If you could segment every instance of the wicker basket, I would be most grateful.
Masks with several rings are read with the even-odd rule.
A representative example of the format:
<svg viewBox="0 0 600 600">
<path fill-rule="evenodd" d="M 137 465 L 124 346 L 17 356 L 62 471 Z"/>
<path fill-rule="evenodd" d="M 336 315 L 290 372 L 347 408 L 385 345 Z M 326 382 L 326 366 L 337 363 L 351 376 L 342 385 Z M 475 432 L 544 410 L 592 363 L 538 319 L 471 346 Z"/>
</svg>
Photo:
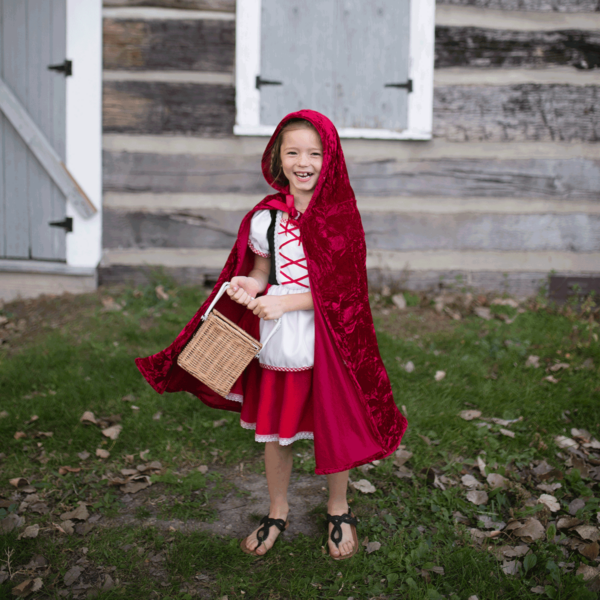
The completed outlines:
<svg viewBox="0 0 600 600">
<path fill-rule="evenodd" d="M 220 395 L 226 397 L 237 380 L 253 358 L 258 357 L 262 348 L 271 338 L 278 329 L 280 324 L 279 319 L 272 332 L 263 345 L 238 326 L 217 311 L 213 309 L 230 284 L 225 282 L 202 318 L 203 323 L 178 357 L 178 365 Z"/>
</svg>

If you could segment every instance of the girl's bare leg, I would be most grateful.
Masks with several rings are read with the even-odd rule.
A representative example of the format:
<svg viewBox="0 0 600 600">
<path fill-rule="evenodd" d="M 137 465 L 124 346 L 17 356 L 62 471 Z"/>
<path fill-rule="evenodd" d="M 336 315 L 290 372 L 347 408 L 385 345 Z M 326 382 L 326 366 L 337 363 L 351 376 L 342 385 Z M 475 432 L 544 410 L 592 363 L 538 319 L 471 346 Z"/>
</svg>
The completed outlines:
<svg viewBox="0 0 600 600">
<path fill-rule="evenodd" d="M 270 498 L 270 504 L 269 517 L 286 520 L 289 512 L 287 493 L 293 462 L 292 445 L 282 446 L 277 442 L 266 442 L 265 447 L 265 469 Z M 272 546 L 280 532 L 274 525 L 270 529 L 268 538 L 257 548 L 258 542 L 256 535 L 258 528 L 246 538 L 246 545 L 251 550 L 256 549 L 256 553 L 261 555 L 267 552 Z"/>
<path fill-rule="evenodd" d="M 327 475 L 329 488 L 328 513 L 333 516 L 337 516 L 348 513 L 349 507 L 347 501 L 347 491 L 349 471 L 344 471 L 333 474 Z M 328 541 L 330 554 L 336 557 L 343 555 L 351 554 L 354 548 L 354 542 L 352 537 L 351 526 L 345 523 L 341 523 L 342 535 L 342 539 L 339 544 L 339 550 L 329 537 Z M 333 524 L 329 524 L 329 535 L 333 528 Z"/>
</svg>

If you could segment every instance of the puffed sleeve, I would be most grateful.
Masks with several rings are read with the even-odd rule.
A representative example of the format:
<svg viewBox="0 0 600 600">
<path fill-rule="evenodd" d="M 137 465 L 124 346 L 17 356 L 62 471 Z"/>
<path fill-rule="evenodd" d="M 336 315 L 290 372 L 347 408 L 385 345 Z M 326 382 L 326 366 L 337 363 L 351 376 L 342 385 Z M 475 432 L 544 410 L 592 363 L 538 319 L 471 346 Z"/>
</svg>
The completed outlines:
<svg viewBox="0 0 600 600">
<path fill-rule="evenodd" d="M 266 258 L 270 257 L 267 235 L 267 231 L 270 225 L 271 219 L 270 211 L 266 210 L 262 210 L 256 212 L 253 216 L 251 222 L 249 240 L 248 242 L 249 246 L 254 253 L 258 255 Z"/>
</svg>

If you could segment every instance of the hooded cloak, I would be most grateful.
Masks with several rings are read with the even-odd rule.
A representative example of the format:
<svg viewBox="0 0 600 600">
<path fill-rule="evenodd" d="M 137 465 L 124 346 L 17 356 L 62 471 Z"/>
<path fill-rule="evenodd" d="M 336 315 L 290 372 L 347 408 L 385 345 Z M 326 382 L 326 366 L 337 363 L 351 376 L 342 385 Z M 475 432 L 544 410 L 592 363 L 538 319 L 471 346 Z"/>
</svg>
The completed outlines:
<svg viewBox="0 0 600 600">
<path fill-rule="evenodd" d="M 222 284 L 235 276 L 247 276 L 254 266 L 254 255 L 248 245 L 251 217 L 257 211 L 271 208 L 270 201 L 284 202 L 289 189 L 276 183 L 270 172 L 271 150 L 280 131 L 290 119 L 298 118 L 308 120 L 319 133 L 323 147 L 322 169 L 310 203 L 299 222 L 311 285 L 315 315 L 315 359 L 313 371 L 314 437 L 317 475 L 347 470 L 389 455 L 397 448 L 407 427 L 407 421 L 395 405 L 388 376 L 379 353 L 368 297 L 365 236 L 353 191 L 351 187 L 338 133 L 331 121 L 319 112 L 303 110 L 286 116 L 277 127 L 262 156 L 262 171 L 268 183 L 279 192 L 262 200 L 242 220 L 237 239 L 212 293 L 169 347 L 153 356 L 136 359 L 136 366 L 157 393 L 188 391 L 211 407 L 240 412 L 241 405 L 218 395 L 178 366 L 177 357 L 200 325 L 202 316 Z M 253 313 L 224 295 L 216 306 L 219 311 L 258 339 L 259 333 L 258 319 Z M 242 376 L 242 385 L 256 385 L 261 370 L 257 360 L 253 360 Z"/>
</svg>

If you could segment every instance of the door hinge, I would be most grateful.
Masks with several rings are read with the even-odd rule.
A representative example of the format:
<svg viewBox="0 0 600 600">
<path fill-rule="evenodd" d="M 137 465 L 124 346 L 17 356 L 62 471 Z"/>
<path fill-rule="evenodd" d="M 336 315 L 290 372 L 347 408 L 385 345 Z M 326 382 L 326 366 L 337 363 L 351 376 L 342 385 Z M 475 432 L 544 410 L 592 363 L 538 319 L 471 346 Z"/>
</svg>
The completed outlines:
<svg viewBox="0 0 600 600">
<path fill-rule="evenodd" d="M 414 80 L 410 79 L 405 83 L 389 83 L 384 85 L 385 88 L 398 88 L 407 89 L 408 93 L 414 92 L 413 91 L 413 81 Z"/>
<path fill-rule="evenodd" d="M 256 89 L 261 89 L 259 88 L 263 85 L 282 85 L 282 82 L 278 81 L 265 80 L 261 79 L 260 75 L 256 75 Z"/>
<path fill-rule="evenodd" d="M 48 70 L 64 73 L 65 77 L 72 76 L 72 61 L 65 59 L 63 63 L 54 65 L 49 65 Z"/>
<path fill-rule="evenodd" d="M 64 221 L 59 221 L 49 222 L 49 225 L 53 227 L 59 227 L 65 229 L 65 232 L 68 233 L 73 231 L 73 221 L 72 217 L 65 217 Z"/>
</svg>

